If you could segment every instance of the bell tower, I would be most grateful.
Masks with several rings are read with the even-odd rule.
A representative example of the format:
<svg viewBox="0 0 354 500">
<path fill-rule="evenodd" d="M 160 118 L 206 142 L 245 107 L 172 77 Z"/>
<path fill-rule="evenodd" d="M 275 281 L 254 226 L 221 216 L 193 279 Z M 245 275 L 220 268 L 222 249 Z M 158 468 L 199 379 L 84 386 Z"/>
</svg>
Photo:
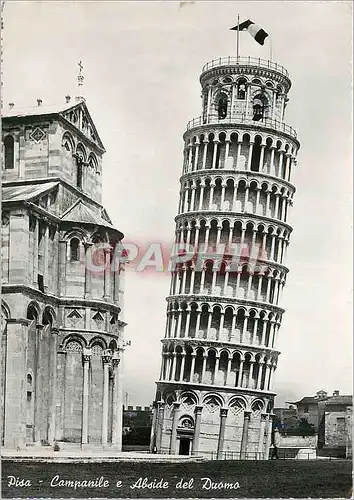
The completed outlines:
<svg viewBox="0 0 354 500">
<path fill-rule="evenodd" d="M 277 63 L 249 57 L 226 57 L 211 61 L 203 67 L 200 79 L 202 90 L 202 114 L 189 122 L 183 137 L 185 142 L 179 206 L 176 218 L 176 244 L 187 249 L 186 256 L 172 271 L 170 294 L 167 298 L 167 316 L 165 336 L 162 342 L 162 359 L 160 376 L 157 385 L 151 444 L 158 452 L 202 455 L 208 458 L 267 459 L 271 436 L 272 411 L 274 398 L 273 379 L 278 361 L 277 339 L 282 318 L 281 297 L 288 271 L 285 260 L 292 228 L 289 224 L 289 210 L 292 204 L 295 188 L 291 181 L 299 145 L 295 130 L 283 121 L 291 83 L 287 70 Z"/>
</svg>

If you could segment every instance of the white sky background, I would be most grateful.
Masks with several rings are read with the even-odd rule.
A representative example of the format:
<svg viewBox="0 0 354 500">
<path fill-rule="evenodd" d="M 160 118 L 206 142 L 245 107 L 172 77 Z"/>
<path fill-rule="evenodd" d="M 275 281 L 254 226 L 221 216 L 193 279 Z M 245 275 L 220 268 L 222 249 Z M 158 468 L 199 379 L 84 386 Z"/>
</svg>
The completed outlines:
<svg viewBox="0 0 354 500">
<path fill-rule="evenodd" d="M 105 147 L 103 202 L 116 226 L 126 235 L 126 241 L 144 245 L 157 241 L 173 244 L 174 218 L 177 211 L 183 147 L 182 135 L 188 120 L 199 115 L 201 111 L 199 75 L 202 65 L 213 58 L 236 55 L 236 33 L 228 30 L 236 23 L 238 13 L 241 21 L 251 19 L 266 30 L 273 37 L 273 59 L 287 68 L 293 83 L 285 121 L 297 129 L 301 148 L 293 179 L 297 192 L 289 220 L 294 229 L 286 263 L 290 270 L 281 305 L 286 309 L 279 337 L 280 356 L 275 380 L 276 404 L 314 394 L 319 389 L 352 393 L 351 295 L 352 269 L 351 187 L 352 183 L 351 110 L 351 2 L 247 2 L 237 1 L 188 3 L 179 9 L 179 2 L 12 2 L 6 2 L 4 13 L 4 106 L 13 101 L 17 107 L 34 105 L 38 97 L 43 98 L 43 105 L 63 102 L 66 94 L 76 95 L 77 62 L 82 58 L 84 66 L 84 95 Z M 160 369 L 161 340 L 165 330 L 166 296 L 169 290 L 169 276 L 161 273 L 128 271 L 126 275 L 125 318 L 128 323 L 125 337 L 133 342 L 126 350 L 124 388 L 130 405 L 147 405 L 152 402 Z M 269 58 L 269 47 L 259 45 L 245 32 L 240 34 L 241 55 Z"/>
</svg>

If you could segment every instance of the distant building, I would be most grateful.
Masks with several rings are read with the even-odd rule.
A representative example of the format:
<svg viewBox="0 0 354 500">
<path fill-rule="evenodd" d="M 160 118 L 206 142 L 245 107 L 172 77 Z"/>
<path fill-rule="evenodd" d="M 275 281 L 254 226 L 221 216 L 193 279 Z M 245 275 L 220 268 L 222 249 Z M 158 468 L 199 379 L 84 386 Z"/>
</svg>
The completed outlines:
<svg viewBox="0 0 354 500">
<path fill-rule="evenodd" d="M 280 428 L 286 431 L 292 429 L 298 425 L 298 414 L 297 409 L 293 405 L 289 405 L 289 408 L 273 408 L 273 412 L 275 416 L 275 422 L 279 424 Z"/>
<path fill-rule="evenodd" d="M 322 418 L 323 417 L 325 401 L 327 401 L 329 397 L 326 391 L 320 390 L 313 396 L 309 397 L 307 396 L 296 402 L 289 402 L 289 404 L 296 406 L 297 410 L 297 414 L 298 420 L 304 419 L 314 426 L 317 432 Z M 339 391 L 334 391 L 333 396 L 339 394 Z"/>
<path fill-rule="evenodd" d="M 323 390 L 317 392 L 315 396 L 309 397 L 304 397 L 300 400 L 296 402 L 292 402 L 288 408 L 274 408 L 274 412 L 278 426 L 282 431 L 288 431 L 295 428 L 301 420 L 305 420 L 314 426 L 318 437 L 317 444 L 318 452 L 322 455 L 326 455 L 348 457 L 352 456 L 352 395 L 340 395 L 338 390 L 334 391 L 331 397 Z"/>
<path fill-rule="evenodd" d="M 142 407 L 140 406 L 128 406 L 127 408 L 123 407 L 123 426 L 131 428 L 134 427 L 151 426 L 152 416 L 152 408 L 149 406 Z"/>
<path fill-rule="evenodd" d="M 325 405 L 324 420 L 324 444 L 323 451 L 330 454 L 345 457 L 352 457 L 352 396 L 339 396 L 331 397 Z"/>
<path fill-rule="evenodd" d="M 129 406 L 123 409 L 123 445 L 125 451 L 148 451 L 151 433 L 152 415 L 152 409 L 149 405 L 144 407 L 138 406 L 135 407 Z"/>
</svg>

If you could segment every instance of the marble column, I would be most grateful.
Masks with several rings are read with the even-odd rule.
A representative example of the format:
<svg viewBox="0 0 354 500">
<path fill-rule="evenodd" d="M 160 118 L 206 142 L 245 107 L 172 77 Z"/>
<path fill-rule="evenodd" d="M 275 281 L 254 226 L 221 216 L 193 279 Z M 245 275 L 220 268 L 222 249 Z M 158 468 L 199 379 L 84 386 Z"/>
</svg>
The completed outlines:
<svg viewBox="0 0 354 500">
<path fill-rule="evenodd" d="M 197 316 L 195 332 L 195 337 L 198 338 L 198 333 L 199 333 L 201 317 L 202 311 L 196 311 Z"/>
<path fill-rule="evenodd" d="M 92 256 L 92 249 L 93 243 L 89 242 L 88 242 L 84 244 L 85 250 L 85 298 L 91 298 L 92 290 L 92 273 L 90 267 Z"/>
<path fill-rule="evenodd" d="M 203 208 L 203 204 L 204 192 L 204 187 L 205 187 L 202 183 L 200 190 L 199 204 L 198 209 L 200 212 Z"/>
<path fill-rule="evenodd" d="M 264 458 L 266 461 L 269 457 L 269 452 L 271 444 L 272 434 L 272 425 L 273 419 L 275 415 L 271 414 L 269 414 L 268 419 L 267 431 L 266 446 Z"/>
<path fill-rule="evenodd" d="M 152 421 L 150 439 L 150 446 L 149 450 L 151 454 L 154 450 L 156 443 L 156 428 L 158 412 L 158 406 L 156 401 L 154 401 L 153 404 L 153 408 Z"/>
<path fill-rule="evenodd" d="M 203 141 L 204 146 L 203 147 L 203 158 L 202 169 L 204 170 L 206 165 L 207 153 L 207 147 L 209 143 L 208 139 L 207 141 Z"/>
<path fill-rule="evenodd" d="M 203 406 L 196 406 L 194 411 L 195 415 L 195 426 L 193 438 L 192 449 L 192 455 L 198 455 L 199 451 L 199 441 L 200 435 L 201 419 Z"/>
<path fill-rule="evenodd" d="M 83 445 L 88 443 L 88 433 L 89 411 L 89 369 L 92 353 L 91 349 L 84 348 L 83 353 L 83 396 L 82 419 L 82 437 L 81 441 Z"/>
<path fill-rule="evenodd" d="M 182 353 L 182 358 L 180 372 L 179 377 L 179 381 L 183 381 L 183 379 L 185 364 L 186 354 L 184 353 Z"/>
<path fill-rule="evenodd" d="M 103 392 L 102 415 L 102 444 L 103 446 L 107 445 L 108 437 L 108 415 L 109 393 L 109 370 L 111 359 L 111 355 L 108 351 L 103 351 L 102 357 L 103 367 Z"/>
<path fill-rule="evenodd" d="M 57 391 L 57 354 L 58 336 L 59 330 L 56 328 L 51 328 L 50 333 L 50 383 L 51 387 L 50 404 L 49 422 L 48 435 L 48 440 L 51 445 L 54 444 L 56 437 L 56 413 Z"/>
<path fill-rule="evenodd" d="M 60 298 L 66 295 L 66 274 L 67 252 L 67 240 L 59 240 L 59 265 L 58 286 Z M 37 285 L 37 277 L 38 269 L 33 275 L 33 282 Z M 37 250 L 37 262 L 38 260 L 38 248 Z M 36 233 L 36 227 L 35 230 Z"/>
<path fill-rule="evenodd" d="M 120 443 L 121 425 L 120 419 L 119 410 L 122 405 L 121 395 L 122 391 L 121 382 L 121 378 L 119 372 L 121 359 L 120 361 L 118 351 L 114 351 L 112 358 L 113 380 L 113 386 L 112 409 L 112 445 L 117 445 Z"/>
<path fill-rule="evenodd" d="M 202 369 L 201 379 L 200 383 L 203 383 L 203 381 L 205 377 L 206 367 L 207 359 L 207 355 L 204 354 L 203 356 L 203 360 Z"/>
<path fill-rule="evenodd" d="M 223 449 L 224 445 L 224 439 L 226 423 L 227 416 L 228 410 L 227 408 L 221 408 L 220 411 L 220 424 L 218 441 L 217 452 L 217 460 L 221 460 L 222 458 Z"/>
<path fill-rule="evenodd" d="M 180 402 L 175 401 L 173 404 L 173 417 L 171 435 L 170 442 L 170 446 L 169 453 L 172 455 L 176 454 L 177 435 L 178 415 L 179 417 Z"/>
<path fill-rule="evenodd" d="M 250 170 L 251 166 L 252 157 L 253 151 L 253 144 L 255 143 L 251 142 L 250 141 L 249 149 L 249 153 L 246 170 Z"/>
<path fill-rule="evenodd" d="M 194 380 L 194 376 L 195 364 L 196 354 L 192 354 L 191 369 L 190 371 L 189 382 L 193 382 Z"/>
<path fill-rule="evenodd" d="M 49 273 L 48 268 L 49 270 L 49 227 L 47 224 L 44 231 L 43 240 L 43 273 L 44 287 L 44 291 L 46 292 L 48 291 Z"/>
<path fill-rule="evenodd" d="M 35 218 L 35 224 L 33 236 L 33 283 L 36 289 L 38 286 L 38 261 L 39 239 L 39 219 Z M 67 256 L 66 255 L 66 241 L 65 243 L 65 253 L 63 261 L 64 262 L 66 263 Z M 61 244 L 61 241 L 58 243 Z"/>
<path fill-rule="evenodd" d="M 216 165 L 216 161 L 217 153 L 219 142 L 218 140 L 214 140 L 213 156 L 212 163 L 212 169 L 215 169 Z"/>
<path fill-rule="evenodd" d="M 165 403 L 161 401 L 158 404 L 158 417 L 157 434 L 157 438 L 156 442 L 157 452 L 161 454 L 162 435 L 164 419 L 164 413 Z"/>
<path fill-rule="evenodd" d="M 244 411 L 244 418 L 242 436 L 241 444 L 240 459 L 243 460 L 247 459 L 246 452 L 247 454 L 248 435 L 248 431 L 251 414 L 251 412 L 249 411 Z"/>
<path fill-rule="evenodd" d="M 35 365 L 35 399 L 34 403 L 35 407 L 34 414 L 34 438 L 37 445 L 41 444 L 41 418 L 43 407 L 41 398 L 43 390 L 43 385 L 46 383 L 43 377 L 44 355 L 43 351 L 44 345 L 44 339 L 43 332 L 44 326 L 40 324 L 36 324 L 36 330 Z"/>
<path fill-rule="evenodd" d="M 105 259 L 104 280 L 104 300 L 110 300 L 110 294 L 111 296 L 110 289 L 110 284 L 111 272 L 110 265 L 111 247 L 109 246 L 104 249 L 105 255 Z"/>
<path fill-rule="evenodd" d="M 258 455 L 257 459 L 260 460 L 264 459 L 264 448 L 265 428 L 267 420 L 267 414 L 261 414 L 261 418 L 260 429 L 258 447 Z"/>
<path fill-rule="evenodd" d="M 238 141 L 237 146 L 237 150 L 236 165 L 236 169 L 238 169 L 240 156 L 241 152 L 242 141 Z"/>
</svg>

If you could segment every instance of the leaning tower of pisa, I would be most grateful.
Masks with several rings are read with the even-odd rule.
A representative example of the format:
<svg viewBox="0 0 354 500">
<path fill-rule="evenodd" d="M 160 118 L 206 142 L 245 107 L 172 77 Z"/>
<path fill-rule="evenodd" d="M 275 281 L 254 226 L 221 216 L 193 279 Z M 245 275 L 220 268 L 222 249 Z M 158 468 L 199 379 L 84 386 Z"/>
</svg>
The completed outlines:
<svg viewBox="0 0 354 500">
<path fill-rule="evenodd" d="M 203 67 L 200 79 L 202 90 L 202 115 L 190 121 L 184 134 L 184 157 L 178 213 L 176 217 L 176 257 L 173 264 L 170 293 L 167 299 L 167 316 L 165 336 L 162 342 L 162 360 L 154 407 L 150 449 L 162 453 L 200 455 L 211 458 L 267 459 L 271 442 L 272 413 L 274 397 L 273 378 L 278 362 L 277 340 L 282 318 L 281 298 L 288 270 L 285 264 L 287 250 L 292 229 L 288 221 L 295 189 L 291 181 L 299 144 L 295 130 L 283 122 L 291 83 L 287 70 L 278 64 L 263 59 L 227 57 L 211 61 Z"/>
</svg>

